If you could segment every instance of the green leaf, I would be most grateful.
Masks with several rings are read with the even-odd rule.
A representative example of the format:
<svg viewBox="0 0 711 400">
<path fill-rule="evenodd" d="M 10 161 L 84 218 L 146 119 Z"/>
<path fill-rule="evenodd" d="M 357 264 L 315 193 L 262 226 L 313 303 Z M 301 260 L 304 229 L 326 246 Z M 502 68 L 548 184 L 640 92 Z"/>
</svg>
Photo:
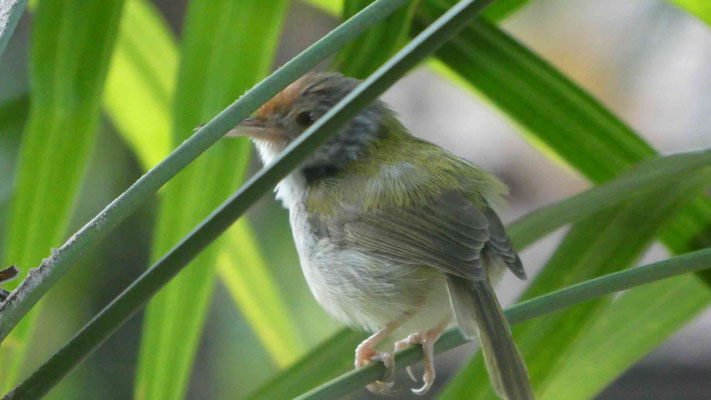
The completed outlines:
<svg viewBox="0 0 711 400">
<path fill-rule="evenodd" d="M 127 0 L 120 25 L 114 53 L 110 65 L 103 98 L 103 104 L 112 122 L 126 142 L 133 148 L 144 167 L 149 168 L 155 165 L 168 155 L 172 147 L 171 132 L 171 105 L 176 80 L 178 57 L 175 41 L 169 28 L 159 13 L 149 2 L 142 0 Z"/>
<path fill-rule="evenodd" d="M 458 74 L 477 93 L 483 96 L 521 127 L 524 137 L 548 154 L 555 154 L 594 182 L 599 183 L 610 179 L 639 161 L 652 157 L 658 153 L 602 105 L 555 69 L 496 27 L 482 20 L 477 20 L 468 26 L 459 36 L 442 47 L 436 55 L 447 67 Z M 706 228 L 711 219 L 711 201 L 699 197 L 684 208 L 678 219 L 662 233 L 663 242 L 677 254 L 711 244 L 711 235 Z M 425 26 L 446 8 L 437 0 L 428 0 L 418 10 L 414 25 L 419 28 Z"/>
<path fill-rule="evenodd" d="M 406 6 L 391 15 L 382 22 L 372 27 L 357 41 L 351 42 L 334 56 L 333 68 L 348 76 L 363 79 L 373 72 L 401 48 L 407 42 L 408 34 L 414 11 L 418 4 L 419 0 L 413 0 Z M 372 0 L 344 0 L 342 20 L 346 20 L 359 11 L 374 1 Z"/>
<path fill-rule="evenodd" d="M 256 400 L 287 399 L 295 397 L 308 390 L 353 368 L 353 356 L 355 348 L 369 335 L 348 329 L 343 329 L 335 334 L 313 349 L 297 363 L 277 375 L 250 395 L 247 399 Z"/>
<path fill-rule="evenodd" d="M 0 177 L 0 259 L 3 259 L 2 246 L 2 241 L 4 230 L 6 203 L 11 193 L 13 180 L 12 177 L 14 169 L 15 159 L 16 154 L 7 152 L 7 154 L 5 149 L 14 149 L 18 147 L 21 135 L 28 115 L 29 103 L 29 98 L 26 94 L 22 96 L 8 100 L 0 104 L 0 171 L 2 171 Z"/>
<path fill-rule="evenodd" d="M 173 144 L 179 144 L 191 134 L 193 129 L 228 105 L 231 101 L 269 73 L 286 6 L 286 1 L 263 2 L 258 0 L 236 2 L 229 0 L 212 1 L 194 0 L 188 6 L 173 116 Z M 148 306 L 143 331 L 136 385 L 136 397 L 140 399 L 178 399 L 183 397 L 187 386 L 190 369 L 197 347 L 214 282 L 218 251 L 224 242 L 218 242 L 200 255 L 169 285 L 158 294 Z M 162 197 L 153 250 L 154 260 L 171 248 L 216 206 L 240 185 L 249 159 L 250 145 L 246 139 L 222 141 L 211 148 L 206 154 L 180 173 L 166 188 Z M 260 38 L 260 40 L 235 40 L 235 38 Z"/>
<path fill-rule="evenodd" d="M 699 182 L 709 182 L 711 170 L 711 149 L 699 152 L 681 154 L 657 158 L 641 163 L 610 182 L 593 188 L 558 203 L 541 208 L 525 216 L 508 226 L 507 230 L 518 250 L 522 250 L 547 234 L 569 223 L 587 218 L 594 221 L 594 216 L 601 217 L 605 214 L 615 215 L 624 219 L 624 215 L 611 209 L 619 209 L 622 204 L 631 203 L 630 199 L 677 182 L 679 176 L 688 176 Z M 293 397 L 302 392 L 304 388 L 314 387 L 347 371 L 352 368 L 353 348 L 365 337 L 363 334 L 344 329 L 313 351 L 292 367 L 280 373 L 272 380 L 256 391 L 252 398 L 265 399 L 278 394 L 285 398 Z M 579 274 L 578 279 L 584 279 L 585 271 L 576 270 L 565 263 L 558 263 L 569 268 L 568 275 Z M 569 276 L 566 281 L 575 282 L 575 276 Z M 624 224 L 615 228 L 622 231 L 626 228 Z M 329 368 L 318 368 L 322 364 L 329 365 Z M 482 385 L 487 386 L 489 381 L 483 380 Z M 344 346 L 345 341 L 353 345 Z M 542 229 L 534 229 L 539 224 Z M 698 182 L 689 182 L 692 186 Z"/>
<path fill-rule="evenodd" d="M 13 33 L 16 26 L 24 10 L 28 0 L 8 0 L 0 3 L 0 54 L 1 56 Z"/>
<path fill-rule="evenodd" d="M 305 0 L 305 2 L 323 11 L 332 15 L 341 15 L 343 10 L 343 1 L 333 0 Z"/>
<path fill-rule="evenodd" d="M 586 328 L 587 333 L 566 356 L 567 360 L 550 380 L 540 394 L 540 399 L 556 399 L 583 400 L 592 398 L 624 371 L 649 352 L 659 346 L 682 326 L 687 323 L 711 303 L 711 294 L 704 283 L 692 275 L 688 274 L 630 290 L 609 305 L 615 312 L 609 312 Z M 643 336 L 638 334 L 639 327 L 644 327 L 646 332 Z"/>
<path fill-rule="evenodd" d="M 671 2 L 684 9 L 688 12 L 696 16 L 707 24 L 711 26 L 711 3 L 707 0 L 670 0 Z"/>
<path fill-rule="evenodd" d="M 170 101 L 175 83 L 178 52 L 171 33 L 158 12 L 147 2 L 140 0 L 128 0 L 119 31 L 115 53 L 109 71 L 104 98 L 104 106 L 121 135 L 136 153 L 145 169 L 150 168 L 168 155 L 170 150 Z M 227 243 L 218 250 L 218 273 L 238 306 L 277 365 L 286 367 L 304 352 L 302 340 L 268 269 L 249 230 L 246 220 L 240 220 L 227 233 Z M 280 340 L 275 340 L 275 332 L 280 332 Z"/>
<path fill-rule="evenodd" d="M 495 22 L 500 21 L 507 17 L 511 14 L 518 10 L 529 2 L 529 0 L 499 0 L 486 9 L 483 15 L 486 19 Z"/>
<path fill-rule="evenodd" d="M 21 151 L 16 169 L 15 192 L 12 199 L 4 261 L 2 265 L 17 264 L 25 276 L 29 268 L 39 264 L 43 257 L 49 257 L 50 247 L 56 247 L 61 243 L 87 159 L 96 135 L 101 93 L 123 3 L 111 0 L 69 0 L 60 2 L 44 0 L 39 2 L 33 24 L 30 72 L 32 91 L 30 114 L 22 140 Z M 7 389 L 17 378 L 33 326 L 35 310 L 15 328 L 12 337 L 0 354 L 0 389 Z M 8 288 L 14 288 L 18 281 L 8 283 Z"/>
<path fill-rule="evenodd" d="M 226 233 L 224 249 L 218 256 L 218 271 L 224 285 L 269 352 L 278 367 L 287 367 L 300 358 L 305 351 L 303 341 L 274 280 L 266 266 L 254 238 L 254 234 L 245 221 L 241 219 Z"/>
</svg>

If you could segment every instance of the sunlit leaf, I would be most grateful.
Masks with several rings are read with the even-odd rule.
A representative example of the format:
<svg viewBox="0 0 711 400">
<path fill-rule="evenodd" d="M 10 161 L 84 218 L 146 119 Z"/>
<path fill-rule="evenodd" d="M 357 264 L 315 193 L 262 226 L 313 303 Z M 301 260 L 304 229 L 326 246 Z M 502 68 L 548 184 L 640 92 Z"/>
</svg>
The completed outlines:
<svg viewBox="0 0 711 400">
<path fill-rule="evenodd" d="M 173 115 L 173 145 L 178 144 L 192 134 L 193 128 L 208 120 L 269 72 L 286 5 L 285 1 L 263 2 L 256 0 L 236 2 L 227 0 L 215 1 L 193 0 L 188 6 Z M 183 397 L 213 287 L 219 247 L 223 243 L 216 243 L 199 256 L 186 270 L 152 300 L 147 309 L 142 338 L 136 387 L 136 397 L 150 399 L 175 399 Z M 192 165 L 184 170 L 167 186 L 162 198 L 153 252 L 155 259 L 171 248 L 218 204 L 237 188 L 247 166 L 250 144 L 245 140 L 230 140 L 218 143 Z M 261 40 L 243 40 L 257 37 Z"/>
<path fill-rule="evenodd" d="M 347 76 L 363 79 L 372 73 L 406 43 L 414 11 L 420 0 L 412 0 L 409 4 L 396 12 L 369 30 L 358 40 L 350 43 L 334 56 L 333 68 Z M 343 0 L 343 20 L 347 19 L 374 1 L 372 0 Z"/>
<path fill-rule="evenodd" d="M 690 13 L 696 16 L 707 24 L 711 26 L 711 2 L 707 0 L 669 0 L 673 3 L 684 9 Z"/>
<path fill-rule="evenodd" d="M 3 265 L 16 264 L 26 274 L 28 269 L 39 264 L 43 257 L 48 257 L 50 248 L 58 246 L 63 238 L 74 200 L 96 132 L 102 90 L 122 8 L 123 1 L 105 0 L 69 0 L 60 2 L 45 0 L 39 2 L 33 22 L 30 73 L 32 92 L 29 117 L 22 139 L 21 151 L 16 169 L 15 190 L 11 204 Z M 17 379 L 38 309 L 36 308 L 19 323 L 0 354 L 0 390 L 7 390 Z M 8 288 L 15 288 L 19 279 L 8 283 Z M 102 18 L 93 18 L 100 14 Z"/>
<path fill-rule="evenodd" d="M 128 0 L 117 40 L 116 50 L 109 71 L 104 99 L 104 105 L 118 131 L 139 156 L 142 165 L 147 169 L 167 156 L 170 149 L 170 101 L 176 77 L 177 49 L 169 29 L 155 9 L 143 0 Z M 304 351 L 302 342 L 271 275 L 248 228 L 246 220 L 240 220 L 226 233 L 227 241 L 218 252 L 218 274 L 276 364 L 282 366 L 288 365 Z M 274 331 L 280 331 L 281 340 L 274 340 Z M 244 287 L 261 289 L 243 291 Z M 271 305 L 268 309 L 256 305 Z M 144 40 L 144 36 L 149 36 L 151 40 Z"/>
</svg>

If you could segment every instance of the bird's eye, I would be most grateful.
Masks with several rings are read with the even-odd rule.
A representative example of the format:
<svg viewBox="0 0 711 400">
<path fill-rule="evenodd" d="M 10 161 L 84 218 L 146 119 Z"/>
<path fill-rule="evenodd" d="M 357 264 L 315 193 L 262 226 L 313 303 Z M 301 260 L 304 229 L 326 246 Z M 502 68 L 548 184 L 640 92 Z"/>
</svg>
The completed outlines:
<svg viewBox="0 0 711 400">
<path fill-rule="evenodd" d="M 314 122 L 310 112 L 306 111 L 299 113 L 296 117 L 296 122 L 303 127 L 307 127 L 311 125 Z"/>
</svg>

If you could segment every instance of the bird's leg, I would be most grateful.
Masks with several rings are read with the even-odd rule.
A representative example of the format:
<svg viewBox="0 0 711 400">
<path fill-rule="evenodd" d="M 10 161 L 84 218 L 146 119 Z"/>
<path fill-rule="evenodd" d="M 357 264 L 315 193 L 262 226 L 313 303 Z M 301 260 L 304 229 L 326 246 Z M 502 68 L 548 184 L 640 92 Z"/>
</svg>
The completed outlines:
<svg viewBox="0 0 711 400">
<path fill-rule="evenodd" d="M 417 344 L 422 346 L 423 354 L 423 360 L 425 371 L 423 377 L 423 386 L 418 389 L 411 389 L 412 392 L 418 395 L 424 395 L 431 387 L 436 376 L 434 364 L 434 345 L 448 325 L 451 317 L 448 317 L 435 327 L 423 333 L 417 333 L 411 334 L 406 338 L 395 343 L 395 351 L 398 351 L 408 346 Z M 407 366 L 407 372 L 411 379 L 416 380 L 410 366 Z"/>
<path fill-rule="evenodd" d="M 368 390 L 374 393 L 387 395 L 396 393 L 392 389 L 394 382 L 395 365 L 393 352 L 379 352 L 374 349 L 376 345 L 401 325 L 399 323 L 393 322 L 374 334 L 364 341 L 356 348 L 355 355 L 355 367 L 359 368 L 373 361 L 378 361 L 383 363 L 386 368 L 386 373 L 382 379 L 371 383 L 366 386 Z"/>
</svg>

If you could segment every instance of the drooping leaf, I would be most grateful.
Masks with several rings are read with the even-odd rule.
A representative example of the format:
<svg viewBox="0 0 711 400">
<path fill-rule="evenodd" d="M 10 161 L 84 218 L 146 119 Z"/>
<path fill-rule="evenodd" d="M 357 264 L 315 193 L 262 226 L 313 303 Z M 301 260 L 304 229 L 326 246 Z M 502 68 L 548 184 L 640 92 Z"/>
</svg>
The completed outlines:
<svg viewBox="0 0 711 400">
<path fill-rule="evenodd" d="M 521 128 L 525 138 L 548 154 L 552 153 L 596 183 L 607 181 L 639 161 L 653 157 L 657 152 L 605 107 L 550 65 L 490 23 L 478 19 L 469 25 L 457 38 L 444 45 L 436 54 L 446 67 L 454 72 L 476 92 L 486 98 Z M 711 200 L 698 198 L 685 207 L 678 219 L 661 233 L 664 244 L 677 253 L 711 244 L 711 234 L 706 228 L 711 219 Z M 414 25 L 420 30 L 446 9 L 451 0 L 426 0 L 416 13 Z"/>
<path fill-rule="evenodd" d="M 13 174 L 16 154 L 10 151 L 18 147 L 21 135 L 28 115 L 29 103 L 29 98 L 26 94 L 22 96 L 8 100 L 0 104 L 0 169 L 2 175 L 0 177 L 0 259 L 3 259 L 2 252 L 3 246 L 2 239 L 4 236 L 4 225 L 6 220 L 3 216 L 6 211 L 5 207 L 11 192 L 13 180 L 12 176 Z"/>
<path fill-rule="evenodd" d="M 286 1 L 263 2 L 256 0 L 236 2 L 228 0 L 214 1 L 193 0 L 188 5 L 173 114 L 173 143 L 178 144 L 191 134 L 194 128 L 209 119 L 269 72 L 286 6 Z M 197 346 L 214 281 L 217 253 L 222 243 L 218 242 L 203 253 L 179 276 L 153 299 L 146 312 L 136 385 L 136 397 L 140 399 L 181 399 L 186 389 L 191 365 Z M 167 186 L 162 198 L 153 252 L 155 259 L 171 248 L 216 206 L 238 187 L 247 165 L 250 145 L 246 140 L 231 140 L 218 143 L 192 165 L 184 170 Z M 261 40 L 245 40 L 257 37 Z"/>
<path fill-rule="evenodd" d="M 690 13 L 696 16 L 707 24 L 711 26 L 711 2 L 704 0 L 669 0 L 673 3 L 684 9 Z"/>
<path fill-rule="evenodd" d="M 171 146 L 170 123 L 170 103 L 176 78 L 178 51 L 171 33 L 159 14 L 150 4 L 142 0 L 129 0 L 126 5 L 117 40 L 116 50 L 109 71 L 104 99 L 104 106 L 121 135 L 136 153 L 145 169 L 150 168 L 168 155 Z M 218 252 L 218 274 L 277 366 L 287 366 L 304 351 L 302 341 L 282 298 L 251 234 L 246 220 L 240 220 L 226 234 L 226 243 Z M 274 332 L 279 332 L 281 338 L 275 341 Z"/>
<path fill-rule="evenodd" d="M 565 360 L 540 393 L 540 399 L 557 399 L 584 400 L 592 398 L 619 376 L 620 372 L 630 367 L 648 353 L 660 345 L 711 303 L 711 292 L 707 290 L 705 283 L 691 274 L 687 274 L 630 290 L 608 306 L 613 312 L 608 312 L 587 327 L 587 333 L 568 353 Z M 645 327 L 645 335 L 638 335 L 639 327 Z"/>
<path fill-rule="evenodd" d="M 358 344 L 367 338 L 367 334 L 347 329 L 343 329 L 312 350 L 299 361 L 270 380 L 249 396 L 248 399 L 253 400 L 287 399 L 295 397 L 318 385 L 347 371 L 353 367 L 353 353 Z"/>
<path fill-rule="evenodd" d="M 39 2 L 33 22 L 30 73 L 32 92 L 29 118 L 22 139 L 21 151 L 16 169 L 15 190 L 11 204 L 3 265 L 16 264 L 26 274 L 28 269 L 39 264 L 43 257 L 49 257 L 49 249 L 61 243 L 87 159 L 96 135 L 101 94 L 123 4 L 121 0 L 69 0 L 60 2 L 44 0 Z M 32 331 L 33 320 L 39 310 L 33 310 L 15 329 L 0 353 L 0 390 L 6 389 L 16 381 Z M 9 282 L 7 287 L 14 288 L 20 280 Z"/>
<path fill-rule="evenodd" d="M 175 41 L 167 25 L 156 9 L 145 0 L 127 0 L 124 13 L 119 28 L 115 52 L 110 64 L 103 99 L 104 108 L 119 133 L 133 149 L 144 167 L 150 169 L 168 155 L 172 147 L 171 132 L 171 105 L 176 80 L 178 57 Z"/>
<path fill-rule="evenodd" d="M 409 4 L 391 15 L 382 22 L 374 26 L 358 40 L 350 43 L 334 56 L 333 68 L 347 76 L 363 79 L 372 73 L 406 43 L 414 11 L 418 4 L 419 0 L 412 0 Z M 374 1 L 372 0 L 344 0 L 342 18 L 344 21 Z"/>
</svg>

